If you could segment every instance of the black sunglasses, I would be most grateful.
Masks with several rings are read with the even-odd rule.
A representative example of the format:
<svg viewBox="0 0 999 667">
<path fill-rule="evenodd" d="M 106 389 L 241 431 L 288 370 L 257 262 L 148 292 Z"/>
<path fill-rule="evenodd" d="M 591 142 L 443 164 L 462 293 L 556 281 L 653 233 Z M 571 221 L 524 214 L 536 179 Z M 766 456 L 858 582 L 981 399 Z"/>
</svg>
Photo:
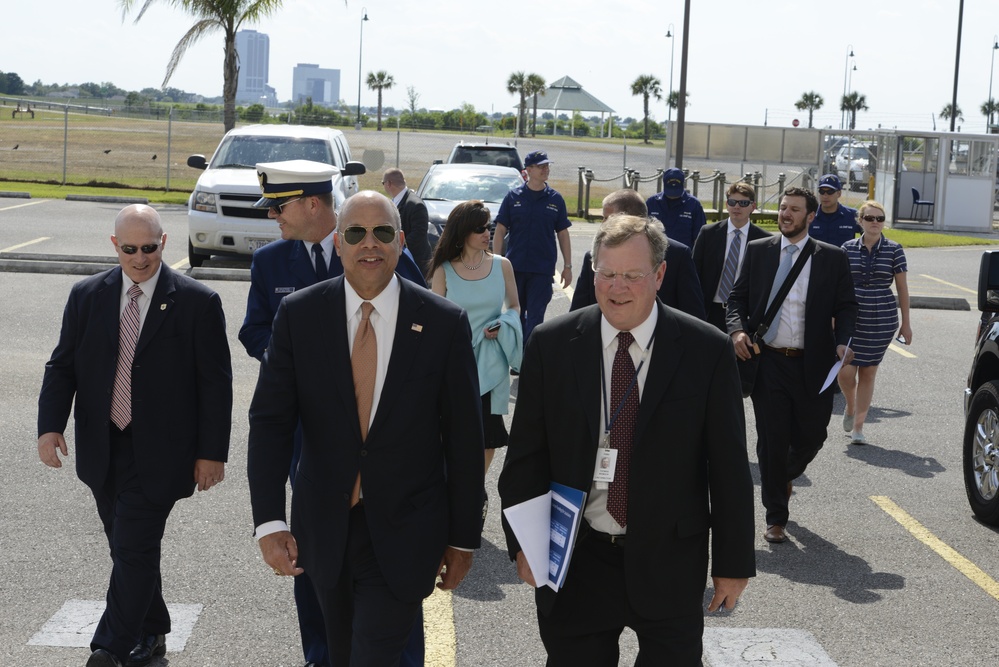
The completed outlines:
<svg viewBox="0 0 999 667">
<path fill-rule="evenodd" d="M 480 226 L 471 230 L 471 233 L 476 234 L 481 234 L 489 230 L 489 226 Z"/>
<path fill-rule="evenodd" d="M 360 226 L 354 226 L 346 228 L 340 233 L 345 242 L 351 245 L 356 245 L 363 241 L 370 229 L 377 241 L 384 244 L 389 244 L 396 238 L 397 230 L 390 225 L 379 225 L 372 228 L 368 228 Z"/>
<path fill-rule="evenodd" d="M 282 213 L 284 207 L 299 200 L 303 199 L 303 197 L 296 197 L 298 198 L 291 199 L 280 204 L 271 205 L 269 208 L 275 211 L 278 215 Z"/>
<path fill-rule="evenodd" d="M 155 243 L 151 244 L 147 244 L 140 246 L 118 244 L 119 249 L 124 253 L 130 255 L 136 254 L 137 250 L 141 250 L 143 254 L 147 254 L 147 255 L 155 253 L 160 247 L 162 243 Z"/>
<path fill-rule="evenodd" d="M 887 218 L 883 215 L 878 216 L 870 215 L 861 216 L 862 220 L 869 222 L 884 222 Z"/>
<path fill-rule="evenodd" d="M 820 188 L 819 191 L 818 191 L 820 195 L 831 195 L 838 191 L 834 189 L 824 188 Z"/>
<path fill-rule="evenodd" d="M 726 203 L 730 206 L 748 207 L 753 203 L 752 200 L 746 199 L 736 200 L 738 199 L 729 198 Z"/>
</svg>

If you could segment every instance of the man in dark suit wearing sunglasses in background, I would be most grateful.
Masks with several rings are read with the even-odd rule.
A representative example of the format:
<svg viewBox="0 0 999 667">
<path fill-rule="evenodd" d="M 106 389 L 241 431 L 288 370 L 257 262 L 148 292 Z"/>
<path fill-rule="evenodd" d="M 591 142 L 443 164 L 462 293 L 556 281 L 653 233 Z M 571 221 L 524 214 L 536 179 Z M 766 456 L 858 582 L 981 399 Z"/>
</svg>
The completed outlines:
<svg viewBox="0 0 999 667">
<path fill-rule="evenodd" d="M 265 560 L 277 575 L 310 574 L 324 615 L 331 666 L 398 664 L 425 597 L 433 591 L 436 576 L 441 573 L 440 589 L 454 589 L 469 571 L 480 537 L 484 457 L 478 382 L 467 315 L 455 305 L 394 274 L 403 243 L 398 209 L 379 193 L 363 192 L 349 198 L 341 209 L 334 241 L 345 274 L 294 293 L 281 300 L 249 413 L 248 475 L 256 536 Z M 301 454 L 292 504 L 291 533 L 285 510 L 285 483 L 299 423 L 301 430 Z M 280 185 L 264 182 L 264 192 L 282 192 Z"/>
</svg>

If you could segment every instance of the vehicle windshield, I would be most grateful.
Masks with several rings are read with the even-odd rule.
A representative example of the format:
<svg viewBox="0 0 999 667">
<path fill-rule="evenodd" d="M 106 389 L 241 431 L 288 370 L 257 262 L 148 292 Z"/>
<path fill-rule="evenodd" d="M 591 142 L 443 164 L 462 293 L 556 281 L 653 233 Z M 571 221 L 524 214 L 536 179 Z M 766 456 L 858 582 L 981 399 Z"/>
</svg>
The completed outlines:
<svg viewBox="0 0 999 667">
<path fill-rule="evenodd" d="M 870 158 L 870 151 L 866 148 L 862 146 L 852 146 L 843 149 L 843 156 L 851 159 Z"/>
<path fill-rule="evenodd" d="M 305 139 L 289 137 L 259 136 L 232 136 L 225 139 L 212 159 L 210 168 L 244 168 L 253 169 L 257 163 L 302 159 L 333 165 L 333 159 L 328 143 L 319 139 Z"/>
<path fill-rule="evenodd" d="M 518 160 L 513 149 L 506 147 L 473 147 L 460 146 L 455 148 L 451 163 L 467 163 L 484 164 L 519 168 Z"/>
<path fill-rule="evenodd" d="M 426 200 L 439 200 L 462 201 L 476 199 L 492 203 L 501 202 L 510 190 L 524 184 L 519 174 L 487 174 L 461 171 L 461 173 L 437 171 L 430 176 L 424 185 L 420 197 Z"/>
</svg>

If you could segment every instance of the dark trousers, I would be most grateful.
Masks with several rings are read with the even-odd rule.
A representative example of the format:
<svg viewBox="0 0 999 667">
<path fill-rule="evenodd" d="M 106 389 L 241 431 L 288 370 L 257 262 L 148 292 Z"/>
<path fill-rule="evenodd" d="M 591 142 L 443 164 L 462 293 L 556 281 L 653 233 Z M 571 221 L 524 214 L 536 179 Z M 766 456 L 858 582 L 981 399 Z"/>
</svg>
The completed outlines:
<svg viewBox="0 0 999 667">
<path fill-rule="evenodd" d="M 626 625 L 637 633 L 640 648 L 637 665 L 668 665 L 672 667 L 701 667 L 703 623 L 703 613 L 664 619 L 646 619 L 637 614 L 628 603 L 624 575 L 624 547 L 598 541 L 591 536 L 584 535 L 575 546 L 564 587 L 558 592 L 551 614 L 538 613 L 539 631 L 548 654 L 547 667 L 617 667 L 619 659 L 619 637 Z"/>
<path fill-rule="evenodd" d="M 161 544 L 167 519 L 173 506 L 172 502 L 164 505 L 152 502 L 144 494 L 135 469 L 131 429 L 121 432 L 111 424 L 111 457 L 107 479 L 102 489 L 92 489 L 110 549 L 113 566 L 107 594 L 107 607 L 99 622 L 91 643 L 91 649 L 104 648 L 125 661 L 142 636 L 148 634 L 168 634 L 171 629 L 170 617 L 162 595 L 160 570 Z"/>
<path fill-rule="evenodd" d="M 374 554 L 365 515 L 364 506 L 362 502 L 351 510 L 346 551 L 340 576 L 335 586 L 329 589 L 317 589 L 317 595 L 325 617 L 331 667 L 398 667 L 417 623 L 422 636 L 421 601 L 408 602 L 397 599 L 388 588 Z"/>
<path fill-rule="evenodd" d="M 525 346 L 531 333 L 536 326 L 544 321 L 546 310 L 552 298 L 553 292 L 552 288 L 553 272 L 547 274 L 535 273 L 517 272 L 515 276 L 520 304 L 523 335 L 523 339 Z"/>
<path fill-rule="evenodd" d="M 766 513 L 766 525 L 786 525 L 789 517 L 787 483 L 801 475 L 823 446 L 832 409 L 833 399 L 831 391 L 818 395 L 805 384 L 804 357 L 789 357 L 763 348 L 752 396 L 758 438 L 757 453 L 761 477 L 761 494 Z"/>
</svg>

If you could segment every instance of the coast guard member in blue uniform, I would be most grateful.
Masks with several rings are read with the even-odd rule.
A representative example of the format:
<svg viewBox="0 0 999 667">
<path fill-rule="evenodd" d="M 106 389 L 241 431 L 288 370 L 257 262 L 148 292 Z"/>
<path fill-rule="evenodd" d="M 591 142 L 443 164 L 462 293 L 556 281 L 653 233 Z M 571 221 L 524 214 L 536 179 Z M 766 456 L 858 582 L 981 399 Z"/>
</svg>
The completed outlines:
<svg viewBox="0 0 999 667">
<path fill-rule="evenodd" d="M 839 203 L 841 192 L 841 180 L 834 174 L 826 174 L 821 177 L 818 184 L 818 197 L 820 206 L 808 231 L 809 237 L 840 247 L 847 241 L 854 239 L 856 234 L 864 232 L 857 223 L 857 211 Z"/>
<path fill-rule="evenodd" d="M 532 329 L 542 322 L 548 305 L 552 297 L 552 284 L 556 261 L 556 239 L 563 258 L 563 269 L 560 276 L 562 287 L 568 287 L 572 281 L 571 248 L 568 230 L 570 225 L 563 196 L 547 185 L 551 162 L 544 151 L 535 151 L 528 154 L 524 161 L 528 179 L 526 183 L 507 194 L 497 215 L 493 247 L 495 254 L 507 256 L 514 269 L 521 309 L 521 317 L 525 346 Z M 504 254 L 506 232 L 509 232 L 509 243 Z"/>
<path fill-rule="evenodd" d="M 663 224 L 667 237 L 689 247 L 693 246 L 700 230 L 706 223 L 706 217 L 702 206 L 698 199 L 684 190 L 685 177 L 683 171 L 674 167 L 663 173 L 664 190 L 649 198 L 646 203 L 650 217 L 657 219 Z"/>
</svg>

